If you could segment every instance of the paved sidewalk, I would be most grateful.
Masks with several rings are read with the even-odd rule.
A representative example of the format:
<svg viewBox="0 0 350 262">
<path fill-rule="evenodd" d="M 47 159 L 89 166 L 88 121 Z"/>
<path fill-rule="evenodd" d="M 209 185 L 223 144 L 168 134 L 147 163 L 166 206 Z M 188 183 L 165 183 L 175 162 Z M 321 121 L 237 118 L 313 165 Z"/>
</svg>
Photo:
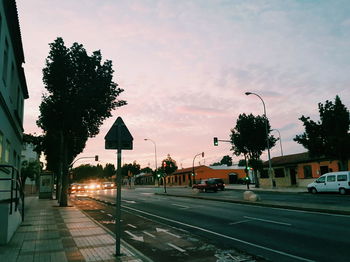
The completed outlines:
<svg viewBox="0 0 350 262">
<path fill-rule="evenodd" d="M 145 261 L 144 257 L 130 246 L 121 245 L 121 251 L 123 256 L 115 258 L 115 238 L 103 228 L 94 222 L 82 212 L 75 207 L 58 207 L 56 200 L 50 200 L 38 199 L 38 197 L 26 197 L 26 212 L 24 221 L 17 230 L 9 243 L 4 246 L 0 246 L 0 261 L 12 262 L 32 262 L 41 261 L 45 262 L 86 261 L 138 261 Z"/>
<path fill-rule="evenodd" d="M 303 193 L 308 192 L 307 188 L 305 187 L 280 187 L 270 188 L 272 187 L 264 188 L 261 187 L 257 188 L 256 189 L 254 184 L 250 184 L 249 186 L 249 190 L 254 191 L 276 192 L 291 193 Z M 225 188 L 227 189 L 242 190 L 247 190 L 247 185 L 241 184 L 227 184 Z"/>
</svg>

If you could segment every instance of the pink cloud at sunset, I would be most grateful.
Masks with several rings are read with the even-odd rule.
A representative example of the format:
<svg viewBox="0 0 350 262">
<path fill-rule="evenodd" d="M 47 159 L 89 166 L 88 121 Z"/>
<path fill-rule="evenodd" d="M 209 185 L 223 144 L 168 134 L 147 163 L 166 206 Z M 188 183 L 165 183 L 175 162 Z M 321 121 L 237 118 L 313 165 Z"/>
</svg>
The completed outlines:
<svg viewBox="0 0 350 262">
<path fill-rule="evenodd" d="M 42 81 L 42 69 L 49 51 L 49 44 L 60 35 L 69 47 L 74 42 L 79 42 L 91 53 L 96 50 L 101 50 L 103 58 L 112 60 L 115 71 L 114 79 L 124 91 L 119 98 L 126 100 L 129 104 L 114 111 L 112 117 L 104 122 L 99 135 L 89 140 L 82 156 L 100 155 L 101 164 L 116 162 L 115 151 L 104 149 L 104 137 L 118 116 L 122 117 L 134 138 L 134 150 L 123 152 L 123 160 L 126 164 L 135 160 L 144 167 L 148 165 L 154 168 L 154 145 L 143 138 L 150 138 L 156 142 L 159 163 L 168 154 L 184 167 L 192 166 L 193 157 L 200 152 L 205 152 L 205 159 L 197 158 L 201 163 L 210 164 L 219 160 L 225 155 L 232 155 L 229 144 L 220 143 L 218 147 L 213 147 L 213 136 L 228 140 L 239 113 L 263 114 L 262 102 L 256 97 L 244 95 L 246 91 L 255 92 L 263 97 L 272 127 L 281 131 L 284 154 L 289 154 L 306 151 L 292 139 L 304 130 L 298 118 L 303 114 L 318 120 L 317 103 L 333 99 L 338 94 L 346 106 L 350 108 L 350 5 L 345 1 L 320 2 L 306 1 L 169 1 L 156 1 L 68 0 L 17 0 L 26 63 L 24 65 L 30 97 L 25 103 L 24 129 L 26 133 L 42 133 L 36 125 L 42 95 L 45 91 Z M 272 156 L 281 155 L 278 144 L 271 150 Z M 262 157 L 266 160 L 266 152 Z"/>
</svg>

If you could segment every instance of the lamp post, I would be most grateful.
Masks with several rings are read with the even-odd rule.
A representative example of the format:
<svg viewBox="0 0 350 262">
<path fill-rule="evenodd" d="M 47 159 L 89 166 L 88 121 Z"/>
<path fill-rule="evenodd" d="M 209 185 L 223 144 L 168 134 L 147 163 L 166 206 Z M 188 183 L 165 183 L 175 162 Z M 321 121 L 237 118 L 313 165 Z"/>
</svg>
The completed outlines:
<svg viewBox="0 0 350 262">
<path fill-rule="evenodd" d="M 154 144 L 155 152 L 155 174 L 157 171 L 157 158 L 156 143 L 151 139 L 147 138 L 143 139 L 146 141 L 150 141 Z M 157 177 L 158 181 L 158 188 L 159 186 L 159 180 Z"/>
<path fill-rule="evenodd" d="M 281 156 L 283 156 L 282 142 L 281 137 L 280 131 L 277 129 L 272 129 L 273 131 L 277 131 L 279 135 L 279 139 L 281 152 Z"/>
<path fill-rule="evenodd" d="M 193 159 L 193 171 L 192 169 L 193 173 L 193 184 L 196 182 L 195 177 L 194 162 L 196 157 L 202 155 L 203 158 L 204 156 L 204 152 L 201 153 L 197 154 L 196 154 Z M 192 180 L 191 178 L 191 182 L 190 186 L 192 186 Z"/>
<path fill-rule="evenodd" d="M 258 94 L 251 92 L 246 92 L 245 95 L 255 95 L 262 101 L 263 105 L 265 120 L 265 124 L 266 136 L 267 136 L 266 138 L 268 153 L 269 172 L 269 176 L 271 180 L 271 185 L 273 189 L 274 187 L 274 182 L 272 176 L 272 168 L 271 164 L 270 149 L 269 143 L 268 130 L 268 122 L 266 113 L 266 109 L 264 101 Z"/>
</svg>

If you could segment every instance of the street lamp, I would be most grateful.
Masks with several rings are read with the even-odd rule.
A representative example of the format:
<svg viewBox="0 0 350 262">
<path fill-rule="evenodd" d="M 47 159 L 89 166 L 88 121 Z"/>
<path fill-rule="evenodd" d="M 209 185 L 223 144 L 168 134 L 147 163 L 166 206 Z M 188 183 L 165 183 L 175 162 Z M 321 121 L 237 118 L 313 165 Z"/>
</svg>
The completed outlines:
<svg viewBox="0 0 350 262">
<path fill-rule="evenodd" d="M 277 129 L 272 129 L 272 131 L 277 131 L 279 135 L 279 139 L 281 152 L 281 156 L 283 156 L 282 142 L 281 137 L 280 131 Z"/>
<path fill-rule="evenodd" d="M 268 153 L 269 172 L 269 174 L 271 181 L 271 185 L 273 189 L 274 187 L 274 182 L 272 176 L 272 168 L 271 164 L 270 149 L 269 143 L 268 130 L 268 121 L 266 113 L 266 109 L 264 101 L 258 94 L 251 92 L 246 92 L 245 95 L 255 95 L 262 101 L 264 110 L 265 122 L 266 136 L 267 136 L 266 138 Z"/>
<path fill-rule="evenodd" d="M 192 171 L 193 175 L 193 184 L 197 181 L 195 181 L 195 177 L 194 162 L 196 157 L 202 155 L 203 158 L 204 156 L 204 152 L 198 154 L 196 154 L 193 159 L 193 171 L 192 169 L 193 173 Z M 190 185 L 191 187 L 192 185 L 192 183 Z M 191 182 L 192 182 L 192 179 L 191 178 Z"/>
<path fill-rule="evenodd" d="M 157 158 L 156 143 L 151 139 L 147 138 L 143 139 L 146 141 L 150 141 L 154 144 L 155 152 L 155 174 L 157 171 Z M 158 187 L 159 185 L 159 178 L 158 180 Z"/>
</svg>

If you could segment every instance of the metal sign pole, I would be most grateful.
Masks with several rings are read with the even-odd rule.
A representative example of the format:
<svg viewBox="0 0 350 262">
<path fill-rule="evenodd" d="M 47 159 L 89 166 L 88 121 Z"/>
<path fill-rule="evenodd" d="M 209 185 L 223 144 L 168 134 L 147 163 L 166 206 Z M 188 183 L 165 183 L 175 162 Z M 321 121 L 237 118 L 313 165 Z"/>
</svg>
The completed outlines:
<svg viewBox="0 0 350 262">
<path fill-rule="evenodd" d="M 119 125 L 117 128 L 118 135 L 118 139 L 117 160 L 117 169 L 116 182 L 117 186 L 116 205 L 116 217 L 115 221 L 116 227 L 116 255 L 119 256 L 121 255 L 120 249 L 121 235 L 121 138 L 121 129 Z"/>
</svg>

